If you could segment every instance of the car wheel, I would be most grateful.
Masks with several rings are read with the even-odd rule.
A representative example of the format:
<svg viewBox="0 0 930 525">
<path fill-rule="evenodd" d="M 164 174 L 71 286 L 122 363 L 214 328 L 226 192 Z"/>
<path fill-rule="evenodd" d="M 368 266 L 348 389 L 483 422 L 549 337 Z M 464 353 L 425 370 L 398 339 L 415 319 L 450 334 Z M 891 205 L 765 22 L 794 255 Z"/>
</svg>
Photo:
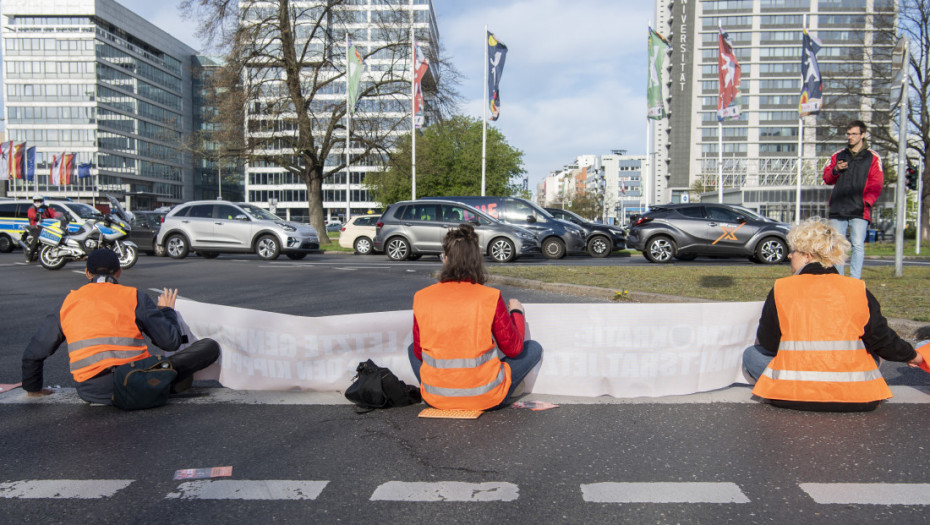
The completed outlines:
<svg viewBox="0 0 930 525">
<path fill-rule="evenodd" d="M 260 258 L 266 260 L 273 260 L 277 259 L 280 253 L 280 245 L 278 239 L 271 235 L 263 235 L 256 241 L 255 250 Z"/>
<path fill-rule="evenodd" d="M 392 237 L 385 245 L 385 251 L 389 259 L 396 261 L 402 261 L 407 259 L 410 255 L 410 245 L 406 240 L 400 237 Z"/>
<path fill-rule="evenodd" d="M 200 256 L 206 259 L 213 259 L 217 258 L 220 254 L 217 252 L 199 252 Z"/>
<path fill-rule="evenodd" d="M 12 240 L 9 236 L 4 234 L 0 234 L 0 253 L 8 253 L 12 251 L 14 247 L 14 244 Z"/>
<path fill-rule="evenodd" d="M 365 236 L 360 236 L 355 240 L 353 244 L 354 248 L 356 254 L 362 255 L 366 255 L 371 254 L 373 248 L 371 239 Z"/>
<path fill-rule="evenodd" d="M 307 255 L 307 253 L 303 252 L 300 253 L 288 253 L 287 252 L 286 257 L 292 260 L 300 260 L 304 259 Z"/>
<path fill-rule="evenodd" d="M 544 256 L 549 259 L 562 259 L 565 255 L 565 245 L 561 240 L 555 237 L 551 237 L 543 241 L 541 248 Z"/>
<path fill-rule="evenodd" d="M 612 245 L 611 241 L 606 237 L 598 235 L 590 239 L 587 246 L 587 251 L 591 257 L 600 258 L 606 257 L 610 254 Z"/>
<path fill-rule="evenodd" d="M 673 240 L 664 236 L 658 236 L 649 240 L 646 245 L 643 254 L 650 262 L 657 263 L 667 263 L 671 261 L 677 250 Z"/>
<path fill-rule="evenodd" d="M 495 262 L 504 263 L 512 261 L 515 257 L 515 246 L 509 239 L 503 238 L 496 238 L 491 243 L 488 249 L 488 253 Z"/>
<path fill-rule="evenodd" d="M 756 259 L 763 264 L 777 264 L 783 262 L 787 256 L 787 247 L 784 241 L 776 237 L 764 238 L 756 247 L 755 254 Z"/>
<path fill-rule="evenodd" d="M 165 243 L 165 249 L 167 253 L 171 258 L 182 259 L 188 255 L 189 249 L 189 244 L 186 238 L 180 234 L 176 234 L 169 236 Z"/>
<path fill-rule="evenodd" d="M 692 261 L 696 259 L 697 258 L 697 254 L 691 253 L 686 253 L 682 254 L 679 254 L 675 255 L 675 258 L 682 261 Z"/>
</svg>

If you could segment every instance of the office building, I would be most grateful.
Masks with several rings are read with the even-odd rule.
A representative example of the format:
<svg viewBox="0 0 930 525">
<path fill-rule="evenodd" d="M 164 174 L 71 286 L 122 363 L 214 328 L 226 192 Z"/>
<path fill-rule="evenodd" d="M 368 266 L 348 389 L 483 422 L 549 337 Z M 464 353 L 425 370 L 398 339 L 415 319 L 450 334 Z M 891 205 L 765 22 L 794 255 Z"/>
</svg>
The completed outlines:
<svg viewBox="0 0 930 525">
<path fill-rule="evenodd" d="M 356 126 L 367 122 L 370 127 L 394 129 L 385 138 L 387 143 L 410 132 L 410 84 L 412 77 L 410 59 L 406 50 L 401 57 L 388 50 L 367 57 L 362 75 L 363 84 L 388 72 L 400 77 L 407 88 L 384 96 L 370 96 L 360 100 L 353 114 L 353 138 L 350 167 L 324 179 L 322 187 L 324 215 L 327 221 L 345 220 L 347 206 L 352 216 L 380 209 L 380 204 L 372 201 L 364 184 L 366 174 L 383 169 L 384 159 L 377 155 L 362 156 L 363 149 L 356 139 Z M 345 69 L 345 35 L 346 31 L 363 56 L 392 43 L 386 39 L 409 34 L 411 27 L 425 52 L 430 48 L 437 49 L 439 35 L 431 0 L 352 0 L 339 8 L 341 12 L 338 28 L 316 31 L 308 47 L 329 55 L 334 70 L 315 69 L 325 75 L 341 74 Z M 277 165 L 271 160 L 251 162 L 246 167 L 246 200 L 271 209 L 281 216 L 294 220 L 309 221 L 307 186 L 301 176 Z M 246 123 L 247 134 L 251 137 L 283 137 L 281 143 L 289 142 L 282 130 L 296 132 L 296 126 L 287 122 L 269 123 L 265 96 L 276 89 L 270 82 L 267 91 L 254 97 L 247 106 Z M 345 102 L 346 96 L 346 81 L 338 79 L 313 96 L 313 108 Z M 298 46 L 307 45 L 314 22 L 311 18 L 302 22 L 298 17 Z M 291 4 L 299 8 L 308 8 L 299 12 L 308 17 L 319 0 L 292 0 Z M 343 162 L 345 153 L 341 149 L 330 153 L 325 166 L 330 167 Z M 246 25 L 254 23 L 260 11 L 245 14 L 240 23 Z M 430 70 L 423 82 L 425 86 L 436 82 Z M 430 110 L 429 91 L 425 92 L 427 117 Z M 343 127 L 333 132 L 344 137 L 345 131 Z M 326 129 L 314 130 L 323 135 Z"/>
<path fill-rule="evenodd" d="M 723 185 L 725 202 L 742 203 L 776 219 L 793 220 L 799 151 L 798 107 L 801 88 L 801 30 L 805 27 L 824 44 L 817 56 L 824 83 L 824 111 L 842 121 L 860 119 L 869 122 L 873 102 L 867 98 L 842 96 L 836 78 L 860 75 L 867 86 L 871 68 L 890 67 L 892 43 L 882 31 L 894 26 L 896 3 L 892 0 L 656 0 L 657 30 L 669 39 L 671 52 L 666 69 L 669 118 L 656 122 L 652 136 L 656 161 L 655 202 L 680 202 L 690 191 L 716 200 L 718 169 L 718 125 L 716 111 L 718 88 L 718 25 L 728 33 L 742 71 L 742 117 L 723 121 Z M 822 117 L 806 117 L 801 152 L 802 216 L 825 215 L 829 189 L 822 186 L 820 170 L 831 153 L 845 146 L 844 135 Z M 871 82 L 873 89 L 887 89 L 887 85 Z M 874 55 L 870 63 L 866 49 Z"/>
</svg>

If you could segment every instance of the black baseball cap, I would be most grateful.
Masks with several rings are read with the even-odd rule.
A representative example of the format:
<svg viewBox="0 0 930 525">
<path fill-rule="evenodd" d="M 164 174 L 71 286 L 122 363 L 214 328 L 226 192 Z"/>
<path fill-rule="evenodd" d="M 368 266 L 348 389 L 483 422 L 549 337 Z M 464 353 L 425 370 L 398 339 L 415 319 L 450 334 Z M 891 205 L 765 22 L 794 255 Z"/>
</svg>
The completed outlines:
<svg viewBox="0 0 930 525">
<path fill-rule="evenodd" d="M 87 260 L 87 271 L 94 275 L 115 275 L 120 269 L 120 265 L 118 256 L 114 251 L 107 249 L 95 249 L 89 256 Z"/>
</svg>

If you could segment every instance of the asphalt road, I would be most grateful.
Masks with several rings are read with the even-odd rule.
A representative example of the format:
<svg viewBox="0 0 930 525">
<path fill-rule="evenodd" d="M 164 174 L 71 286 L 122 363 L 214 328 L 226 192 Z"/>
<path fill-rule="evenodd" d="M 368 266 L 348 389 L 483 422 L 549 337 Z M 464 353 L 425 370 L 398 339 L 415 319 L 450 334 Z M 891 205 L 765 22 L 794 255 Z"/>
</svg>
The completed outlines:
<svg viewBox="0 0 930 525">
<path fill-rule="evenodd" d="M 0 523 L 255 523 L 259 522 L 556 523 L 927 523 L 930 519 L 930 445 L 926 444 L 930 382 L 924 373 L 887 362 L 882 369 L 897 397 L 869 414 L 816 414 L 775 409 L 751 400 L 747 387 L 737 386 L 707 395 L 655 400 L 545 398 L 561 406 L 550 410 L 503 409 L 470 421 L 417 419 L 421 406 L 358 414 L 335 395 L 282 394 L 236 400 L 228 390 L 201 384 L 194 394 L 156 410 L 135 412 L 83 405 L 74 398 L 63 351 L 46 362 L 46 383 L 64 389 L 37 402 L 14 390 L 0 396 Z M 195 300 L 307 316 L 410 309 L 413 292 L 435 281 L 436 258 L 404 263 L 347 255 L 313 255 L 302 261 L 263 262 L 252 256 L 175 260 L 142 256 L 137 266 L 125 273 L 121 283 L 146 289 L 177 286 L 182 296 Z M 66 291 L 84 284 L 79 262 L 55 273 L 21 263 L 21 253 L 0 254 L 5 315 L 0 316 L 0 383 L 18 383 L 21 353 L 40 318 L 56 308 Z M 233 466 L 232 476 L 203 481 L 174 481 L 171 475 L 180 468 Z M 586 298 L 504 287 L 502 294 L 529 302 L 591 302 Z M 631 264 L 635 258 L 606 258 L 607 263 Z M 586 262 L 592 259 L 572 258 L 555 264 Z M 526 264 L 549 264 L 532 258 Z"/>
</svg>

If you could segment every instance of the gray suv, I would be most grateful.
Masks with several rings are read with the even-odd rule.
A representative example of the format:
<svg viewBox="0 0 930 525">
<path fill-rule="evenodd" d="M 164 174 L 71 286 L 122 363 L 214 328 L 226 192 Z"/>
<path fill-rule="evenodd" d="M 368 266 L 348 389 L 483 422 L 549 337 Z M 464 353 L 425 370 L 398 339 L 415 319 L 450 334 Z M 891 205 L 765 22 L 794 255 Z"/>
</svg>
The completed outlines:
<svg viewBox="0 0 930 525">
<path fill-rule="evenodd" d="M 374 245 L 375 250 L 384 251 L 391 260 L 416 259 L 425 254 L 439 255 L 442 251 L 442 240 L 448 230 L 466 222 L 474 224 L 481 251 L 497 262 L 510 262 L 521 256 L 541 253 L 535 234 L 526 229 L 502 223 L 470 206 L 457 202 L 430 199 L 398 202 L 388 207 L 377 224 Z"/>
<path fill-rule="evenodd" d="M 214 200 L 189 202 L 178 206 L 169 212 L 161 224 L 156 240 L 157 244 L 164 247 L 170 257 L 178 259 L 186 257 L 190 250 L 196 250 L 202 257 L 213 258 L 222 253 L 256 253 L 261 259 L 274 260 L 282 253 L 291 259 L 302 259 L 310 252 L 319 250 L 319 238 L 316 230 L 310 225 L 287 221 L 253 204 Z"/>
</svg>

